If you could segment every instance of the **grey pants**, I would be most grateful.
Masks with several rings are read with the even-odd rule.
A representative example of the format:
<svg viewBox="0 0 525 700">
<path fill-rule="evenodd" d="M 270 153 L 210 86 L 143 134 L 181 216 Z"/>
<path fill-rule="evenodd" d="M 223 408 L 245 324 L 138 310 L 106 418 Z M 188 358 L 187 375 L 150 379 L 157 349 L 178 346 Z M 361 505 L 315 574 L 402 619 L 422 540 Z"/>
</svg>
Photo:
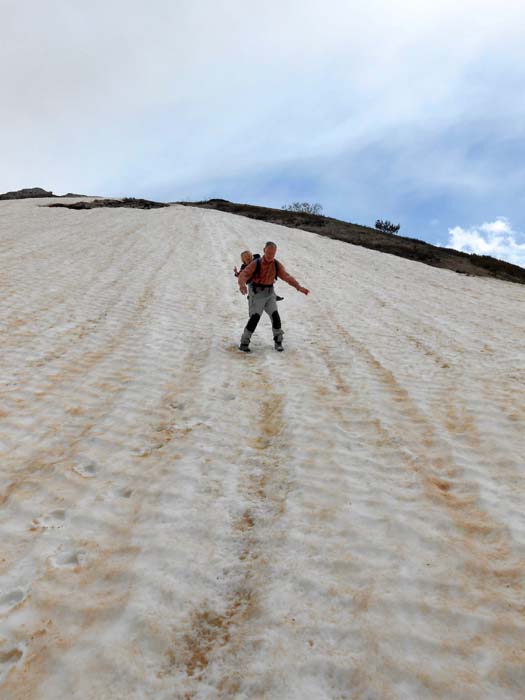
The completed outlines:
<svg viewBox="0 0 525 700">
<path fill-rule="evenodd" d="M 248 299 L 249 311 L 249 319 L 241 338 L 241 344 L 248 345 L 264 310 L 271 318 L 274 341 L 282 342 L 283 332 L 281 326 L 281 322 L 277 307 L 276 295 L 273 287 L 264 288 L 254 291 L 252 285 L 249 285 Z"/>
</svg>

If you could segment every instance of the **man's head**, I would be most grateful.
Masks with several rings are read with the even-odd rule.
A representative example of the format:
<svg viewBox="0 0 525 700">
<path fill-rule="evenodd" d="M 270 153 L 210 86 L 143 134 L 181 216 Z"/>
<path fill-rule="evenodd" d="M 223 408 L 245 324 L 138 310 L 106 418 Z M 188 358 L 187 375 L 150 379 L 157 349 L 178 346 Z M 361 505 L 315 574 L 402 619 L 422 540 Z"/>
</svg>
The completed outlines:
<svg viewBox="0 0 525 700">
<path fill-rule="evenodd" d="M 253 255 L 250 250 L 246 250 L 241 253 L 241 259 L 244 264 L 247 265 L 253 260 Z"/>
<path fill-rule="evenodd" d="M 277 246 L 273 241 L 269 241 L 265 243 L 264 252 L 264 257 L 265 257 L 267 261 L 271 261 L 275 258 L 277 247 Z"/>
</svg>

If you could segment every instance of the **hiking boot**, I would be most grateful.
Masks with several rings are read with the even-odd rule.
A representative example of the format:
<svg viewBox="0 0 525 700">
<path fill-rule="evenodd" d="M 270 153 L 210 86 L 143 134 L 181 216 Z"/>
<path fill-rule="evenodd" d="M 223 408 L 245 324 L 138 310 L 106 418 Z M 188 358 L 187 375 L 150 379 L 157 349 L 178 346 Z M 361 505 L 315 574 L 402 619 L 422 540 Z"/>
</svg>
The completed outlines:
<svg viewBox="0 0 525 700">
<path fill-rule="evenodd" d="M 242 343 L 239 345 L 239 349 L 244 352 L 248 353 L 252 351 L 251 350 L 249 346 L 249 344 Z"/>
<path fill-rule="evenodd" d="M 281 301 L 285 298 L 278 296 L 276 296 L 276 301 Z"/>
<path fill-rule="evenodd" d="M 284 349 L 282 342 L 282 340 L 274 340 L 274 346 L 277 351 L 282 352 Z"/>
</svg>

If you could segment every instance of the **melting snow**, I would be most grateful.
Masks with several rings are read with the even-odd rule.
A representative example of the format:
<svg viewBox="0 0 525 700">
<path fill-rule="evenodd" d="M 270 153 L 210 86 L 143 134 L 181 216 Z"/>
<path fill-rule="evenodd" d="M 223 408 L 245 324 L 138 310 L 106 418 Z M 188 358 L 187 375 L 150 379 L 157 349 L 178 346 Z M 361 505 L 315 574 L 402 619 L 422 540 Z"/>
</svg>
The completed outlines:
<svg viewBox="0 0 525 700">
<path fill-rule="evenodd" d="M 0 465 L 0 695 L 3 700 L 230 698 L 278 700 L 442 700 L 521 700 L 525 686 L 524 559 L 525 287 L 451 273 L 302 232 L 216 212 L 175 206 L 159 211 L 48 209 L 42 199 L 0 203 L 1 284 Z M 235 349 L 248 313 L 231 271 L 242 249 L 259 250 L 268 238 L 278 241 L 278 257 L 312 294 L 306 298 L 281 282 L 285 353 L 274 353 L 268 319 L 261 319 L 248 357 Z"/>
</svg>

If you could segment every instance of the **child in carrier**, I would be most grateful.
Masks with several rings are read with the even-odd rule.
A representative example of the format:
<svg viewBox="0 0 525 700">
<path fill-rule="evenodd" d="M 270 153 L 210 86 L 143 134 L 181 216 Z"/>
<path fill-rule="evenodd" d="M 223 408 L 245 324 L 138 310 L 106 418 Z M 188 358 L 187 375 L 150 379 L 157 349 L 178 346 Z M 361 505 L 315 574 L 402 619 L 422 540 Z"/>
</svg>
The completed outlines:
<svg viewBox="0 0 525 700">
<path fill-rule="evenodd" d="M 248 250 L 246 250 L 241 253 L 241 261 L 242 263 L 239 271 L 235 265 L 234 270 L 234 274 L 237 278 L 241 271 L 249 264 L 255 259 L 261 257 L 259 253 L 253 254 Z M 284 298 L 276 295 L 276 301 L 280 301 L 284 299 Z"/>
</svg>

